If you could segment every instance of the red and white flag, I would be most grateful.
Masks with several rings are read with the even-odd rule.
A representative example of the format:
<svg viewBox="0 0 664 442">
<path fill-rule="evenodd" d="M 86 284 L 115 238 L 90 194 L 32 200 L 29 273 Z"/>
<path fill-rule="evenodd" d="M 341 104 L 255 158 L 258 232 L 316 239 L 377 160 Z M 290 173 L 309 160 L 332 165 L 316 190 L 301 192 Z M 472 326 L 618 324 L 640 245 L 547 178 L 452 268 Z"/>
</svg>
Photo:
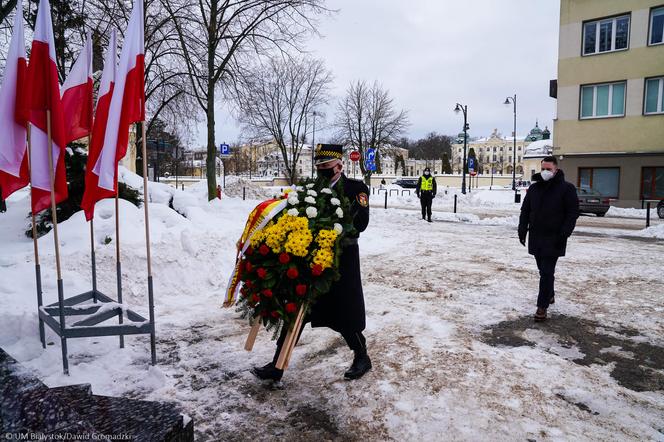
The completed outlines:
<svg viewBox="0 0 664 442">
<path fill-rule="evenodd" d="M 116 31 L 112 30 L 109 45 L 104 61 L 104 66 L 100 84 L 94 122 L 88 156 L 85 179 L 85 189 L 81 205 L 89 222 L 94 216 L 95 203 L 101 199 L 114 196 L 116 188 L 108 190 L 98 186 L 99 176 L 92 171 L 101 153 L 106 131 L 110 105 L 114 87 L 117 66 L 116 43 Z M 117 181 L 113 184 L 117 185 Z"/>
<path fill-rule="evenodd" d="M 68 143 L 87 136 L 91 133 L 93 120 L 93 90 L 92 63 L 93 53 L 91 39 L 89 34 L 77 60 L 71 69 L 62 88 L 62 102 L 64 113 L 66 135 L 67 133 L 66 142 Z"/>
<path fill-rule="evenodd" d="M 67 199 L 67 186 L 65 166 L 65 157 L 66 137 L 56 60 L 49 0 L 41 0 L 39 4 L 26 83 L 30 86 L 29 117 L 31 125 L 31 164 L 32 210 L 35 214 L 49 207 L 51 203 L 51 191 L 54 191 L 56 204 Z M 52 141 L 53 171 L 49 171 L 47 123 L 47 111 L 50 111 L 50 121 Z M 50 173 L 54 173 L 54 188 L 51 188 Z"/>
<path fill-rule="evenodd" d="M 143 0 L 135 0 L 127 31 L 125 35 L 110 106 L 102 150 L 93 170 L 98 177 L 98 187 L 112 191 L 116 189 L 117 179 L 117 164 L 126 155 L 130 124 L 145 120 L 144 63 L 144 33 Z"/>
<path fill-rule="evenodd" d="M 14 192 L 29 184 L 29 173 L 26 136 L 27 110 L 27 99 L 25 87 L 26 61 L 22 4 L 19 0 L 14 19 L 13 33 L 8 52 L 5 73 L 0 91 L 0 185 L 2 198 L 6 198 Z"/>
</svg>

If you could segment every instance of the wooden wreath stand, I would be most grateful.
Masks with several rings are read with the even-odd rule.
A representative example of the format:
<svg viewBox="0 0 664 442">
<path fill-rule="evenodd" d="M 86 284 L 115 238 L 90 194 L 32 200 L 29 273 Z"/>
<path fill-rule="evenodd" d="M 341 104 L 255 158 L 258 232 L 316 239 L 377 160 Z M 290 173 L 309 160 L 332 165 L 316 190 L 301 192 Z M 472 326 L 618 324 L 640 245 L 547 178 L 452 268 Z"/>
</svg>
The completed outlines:
<svg viewBox="0 0 664 442">
<path fill-rule="evenodd" d="M 289 329 L 277 361 L 276 368 L 282 370 L 287 370 L 291 356 L 298 339 L 300 331 L 303 325 L 303 322 L 306 309 L 306 304 L 303 304 L 300 308 L 296 317 L 295 321 Z M 251 352 L 262 323 L 261 318 L 255 318 L 246 341 L 244 349 Z"/>
</svg>

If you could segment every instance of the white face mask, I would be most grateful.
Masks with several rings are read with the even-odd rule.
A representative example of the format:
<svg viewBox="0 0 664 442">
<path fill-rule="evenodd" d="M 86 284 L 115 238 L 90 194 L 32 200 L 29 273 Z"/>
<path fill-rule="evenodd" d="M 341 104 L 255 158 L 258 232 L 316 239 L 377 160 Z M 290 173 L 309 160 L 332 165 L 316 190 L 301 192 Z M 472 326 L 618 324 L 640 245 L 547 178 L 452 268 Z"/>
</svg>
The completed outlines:
<svg viewBox="0 0 664 442">
<path fill-rule="evenodd" d="M 548 170 L 545 170 L 541 171 L 542 180 L 546 181 L 550 180 L 554 175 L 554 172 Z"/>
</svg>

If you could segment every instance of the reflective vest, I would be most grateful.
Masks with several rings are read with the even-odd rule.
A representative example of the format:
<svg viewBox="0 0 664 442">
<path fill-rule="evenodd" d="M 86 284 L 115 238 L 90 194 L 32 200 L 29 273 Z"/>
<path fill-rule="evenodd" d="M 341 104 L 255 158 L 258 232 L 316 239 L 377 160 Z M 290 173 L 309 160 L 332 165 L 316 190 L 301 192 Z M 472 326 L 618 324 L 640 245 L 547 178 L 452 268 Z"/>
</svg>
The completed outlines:
<svg viewBox="0 0 664 442">
<path fill-rule="evenodd" d="M 421 182 L 420 189 L 423 191 L 432 191 L 433 189 L 433 175 L 428 178 L 423 177 L 421 178 Z"/>
</svg>

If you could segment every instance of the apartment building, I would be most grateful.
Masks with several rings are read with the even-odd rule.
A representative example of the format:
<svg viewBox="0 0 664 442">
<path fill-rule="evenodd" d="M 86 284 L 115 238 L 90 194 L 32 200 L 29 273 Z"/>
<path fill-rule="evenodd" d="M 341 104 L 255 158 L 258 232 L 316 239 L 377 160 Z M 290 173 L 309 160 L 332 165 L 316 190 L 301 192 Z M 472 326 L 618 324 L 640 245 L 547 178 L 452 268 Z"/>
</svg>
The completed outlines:
<svg viewBox="0 0 664 442">
<path fill-rule="evenodd" d="M 638 206 L 643 199 L 664 199 L 664 0 L 561 0 L 558 72 L 558 78 L 552 82 L 551 95 L 557 99 L 557 117 L 554 123 L 554 154 L 558 157 L 568 180 L 580 187 L 592 187 L 622 206 Z"/>
</svg>

